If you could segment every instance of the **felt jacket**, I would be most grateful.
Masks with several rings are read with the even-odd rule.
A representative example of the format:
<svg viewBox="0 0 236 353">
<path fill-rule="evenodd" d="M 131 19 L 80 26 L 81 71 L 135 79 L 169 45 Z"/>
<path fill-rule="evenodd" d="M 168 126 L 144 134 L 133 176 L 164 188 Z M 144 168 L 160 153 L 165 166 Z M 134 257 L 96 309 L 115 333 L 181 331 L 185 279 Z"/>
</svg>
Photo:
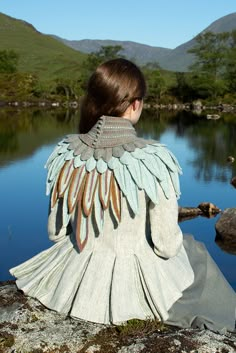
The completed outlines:
<svg viewBox="0 0 236 353">
<path fill-rule="evenodd" d="M 50 209 L 48 221 L 48 234 L 55 245 L 20 266 L 14 273 L 18 278 L 18 285 L 28 294 L 39 299 L 43 304 L 50 308 L 77 318 L 100 323 L 120 323 L 133 318 L 141 319 L 156 318 L 164 321 L 168 319 L 168 311 L 194 281 L 194 274 L 183 244 L 183 236 L 178 224 L 178 203 L 179 191 L 178 176 L 180 168 L 176 159 L 166 147 L 159 143 L 138 138 L 132 124 L 127 119 L 103 116 L 88 134 L 68 136 L 57 146 L 47 162 L 48 173 L 47 190 L 50 195 Z"/>
</svg>

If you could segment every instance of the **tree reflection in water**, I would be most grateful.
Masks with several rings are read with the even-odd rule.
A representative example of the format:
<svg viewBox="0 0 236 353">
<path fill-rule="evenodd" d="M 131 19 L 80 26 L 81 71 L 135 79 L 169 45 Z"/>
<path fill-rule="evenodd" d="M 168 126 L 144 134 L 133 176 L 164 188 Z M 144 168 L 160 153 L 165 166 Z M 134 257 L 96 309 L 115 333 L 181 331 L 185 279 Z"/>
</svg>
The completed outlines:
<svg viewBox="0 0 236 353">
<path fill-rule="evenodd" d="M 74 133 L 77 129 L 79 116 L 77 111 L 69 110 L 61 110 L 57 109 L 53 110 L 25 109 L 15 109 L 9 108 L 0 110 L 0 166 L 6 164 L 13 159 L 15 160 L 25 158 L 30 155 L 43 145 L 56 141 L 60 135 L 62 136 L 68 133 Z"/>
</svg>

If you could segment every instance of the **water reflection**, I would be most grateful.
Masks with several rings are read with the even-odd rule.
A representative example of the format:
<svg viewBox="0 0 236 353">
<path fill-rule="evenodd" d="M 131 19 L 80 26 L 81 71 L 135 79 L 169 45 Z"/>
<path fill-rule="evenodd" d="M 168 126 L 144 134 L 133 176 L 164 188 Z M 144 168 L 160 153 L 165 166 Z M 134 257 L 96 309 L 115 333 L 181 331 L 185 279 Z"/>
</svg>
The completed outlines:
<svg viewBox="0 0 236 353">
<path fill-rule="evenodd" d="M 78 111 L 42 110 L 26 110 L 0 109 L 0 174 L 1 198 L 0 249 L 0 280 L 9 278 L 8 269 L 51 245 L 47 237 L 46 225 L 48 200 L 45 196 L 45 184 L 46 172 L 43 167 L 48 156 L 57 142 L 65 135 L 77 132 L 79 117 Z M 236 162 L 230 164 L 226 161 L 228 156 L 236 157 L 236 119 L 226 115 L 217 121 L 207 120 L 205 116 L 184 112 L 160 112 L 145 111 L 137 126 L 137 131 L 140 136 L 157 140 L 167 145 L 176 155 L 180 162 L 184 172 L 181 181 L 182 196 L 179 201 L 181 206 L 196 206 L 205 201 L 212 202 L 220 208 L 235 207 L 235 190 L 230 183 L 232 176 L 236 174 Z M 224 247 L 219 241 L 215 242 L 215 232 L 214 225 L 217 219 L 198 218 L 180 223 L 183 232 L 192 233 L 199 240 L 203 241 L 228 280 L 236 289 L 236 274 L 232 269 L 236 266 L 235 256 L 227 255 L 226 251 L 235 254 L 232 250 L 232 244 Z"/>
<path fill-rule="evenodd" d="M 78 112 L 69 110 L 65 111 L 55 110 L 30 110 L 28 109 L 22 110 L 8 109 L 0 109 L 0 167 L 11 162 L 11 160 L 18 160 L 30 156 L 39 148 L 43 145 L 58 140 L 58 137 L 66 134 L 70 131 L 73 132 L 77 130 L 78 122 Z"/>
<path fill-rule="evenodd" d="M 230 165 L 227 160 L 229 155 L 236 156 L 236 146 L 235 142 L 236 136 L 236 121 L 226 114 L 219 120 L 207 120 L 205 115 L 201 115 L 196 118 L 195 114 L 185 112 L 177 114 L 173 123 L 176 124 L 176 132 L 178 135 L 183 136 L 188 140 L 189 147 L 195 151 L 195 157 L 192 162 L 195 173 L 195 178 L 207 182 L 214 180 L 222 182 L 230 182 L 232 176 L 236 174 L 236 163 Z"/>
<path fill-rule="evenodd" d="M 215 241 L 218 246 L 224 251 L 227 253 L 231 254 L 236 255 L 236 239 L 231 236 L 232 237 L 222 237 L 221 235 L 217 234 L 215 238 Z"/>
</svg>

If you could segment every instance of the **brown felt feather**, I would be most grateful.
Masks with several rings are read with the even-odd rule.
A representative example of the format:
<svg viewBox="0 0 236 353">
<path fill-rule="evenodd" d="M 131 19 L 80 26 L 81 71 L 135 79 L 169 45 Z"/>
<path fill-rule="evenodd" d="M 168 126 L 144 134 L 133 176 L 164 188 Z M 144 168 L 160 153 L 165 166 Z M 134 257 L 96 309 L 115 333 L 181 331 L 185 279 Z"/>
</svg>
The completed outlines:
<svg viewBox="0 0 236 353">
<path fill-rule="evenodd" d="M 99 175 L 99 198 L 103 208 L 105 210 L 108 208 L 110 199 L 110 194 L 111 178 L 113 174 L 113 172 L 108 169 L 107 169 L 105 173 Z"/>
<path fill-rule="evenodd" d="M 77 209 L 76 228 L 76 242 L 81 252 L 86 245 L 88 238 L 89 223 L 93 207 L 100 210 L 101 214 L 101 218 L 103 218 L 103 212 L 110 206 L 116 220 L 120 223 L 121 217 L 121 192 L 115 178 L 112 170 L 108 169 L 102 174 L 95 169 L 90 172 L 87 171 L 85 164 L 78 168 L 75 168 L 72 160 L 65 162 L 53 187 L 51 198 L 51 207 L 54 207 L 59 198 L 64 198 L 63 206 L 63 210 L 65 210 L 65 217 L 71 215 L 75 208 Z M 95 199 L 98 204 L 95 204 Z"/>
<path fill-rule="evenodd" d="M 68 209 L 70 214 L 72 213 L 77 203 L 77 200 L 79 203 L 79 198 L 82 199 L 82 195 L 81 194 L 83 193 L 84 187 L 86 180 L 87 174 L 88 174 L 85 169 L 85 168 L 84 164 L 83 166 L 74 170 L 69 187 L 68 198 Z"/>
<path fill-rule="evenodd" d="M 111 195 L 110 199 L 111 203 L 110 203 L 112 210 L 113 213 L 119 222 L 121 221 L 121 193 L 118 185 L 113 175 L 112 174 L 111 183 Z"/>
<path fill-rule="evenodd" d="M 87 216 L 86 219 L 83 214 L 83 210 L 81 206 L 81 199 L 79 203 L 78 201 L 77 221 L 76 228 L 76 242 L 80 251 L 82 251 L 84 248 L 87 242 L 88 238 L 88 220 Z M 86 234 L 84 240 L 81 240 L 81 234 L 83 231 L 83 227 L 84 227 L 87 229 L 85 230 Z"/>
<path fill-rule="evenodd" d="M 72 160 L 65 162 L 65 163 L 60 173 L 59 179 L 58 182 L 58 191 L 59 197 L 62 197 L 70 182 L 74 169 L 73 164 L 73 160 Z"/>
<path fill-rule="evenodd" d="M 94 197 L 96 190 L 98 186 L 98 174 L 96 170 L 94 169 L 92 172 L 88 173 L 86 179 L 85 186 L 84 190 L 82 204 L 83 202 L 83 208 L 84 214 L 88 217 L 90 214 L 92 210 L 94 201 Z"/>
<path fill-rule="evenodd" d="M 58 181 L 56 181 L 53 188 L 51 195 L 51 210 L 54 207 L 58 199 Z"/>
</svg>

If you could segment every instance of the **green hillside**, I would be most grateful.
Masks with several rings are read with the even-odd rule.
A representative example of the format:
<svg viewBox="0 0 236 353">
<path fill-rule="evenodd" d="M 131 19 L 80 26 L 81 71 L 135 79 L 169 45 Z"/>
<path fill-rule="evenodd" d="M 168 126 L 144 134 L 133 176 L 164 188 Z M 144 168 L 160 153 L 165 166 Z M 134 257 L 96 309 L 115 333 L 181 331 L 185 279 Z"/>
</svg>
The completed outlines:
<svg viewBox="0 0 236 353">
<path fill-rule="evenodd" d="M 70 48 L 50 36 L 40 33 L 31 25 L 24 21 L 15 19 L 0 13 L 0 50 L 12 49 L 19 54 L 19 61 L 18 70 L 22 72 L 29 72 L 37 74 L 42 80 L 46 80 L 64 77 L 69 79 L 72 78 L 79 72 L 86 55 Z"/>
</svg>

